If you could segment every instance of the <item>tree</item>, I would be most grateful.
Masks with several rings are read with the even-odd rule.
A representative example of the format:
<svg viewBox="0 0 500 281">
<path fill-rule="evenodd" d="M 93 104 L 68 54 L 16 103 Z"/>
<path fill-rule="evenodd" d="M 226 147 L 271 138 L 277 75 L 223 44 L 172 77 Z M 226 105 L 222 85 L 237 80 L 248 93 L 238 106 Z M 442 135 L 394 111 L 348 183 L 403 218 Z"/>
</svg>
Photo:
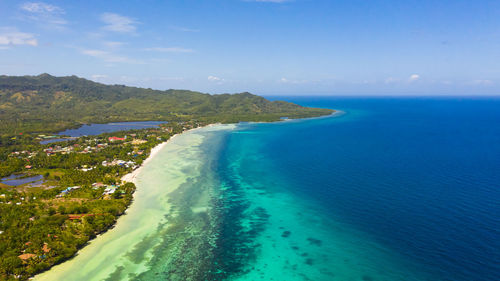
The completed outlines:
<svg viewBox="0 0 500 281">
<path fill-rule="evenodd" d="M 6 274 L 13 274 L 17 268 L 21 267 L 22 265 L 22 260 L 18 257 L 14 255 L 15 256 L 9 256 L 1 259 L 0 262 L 0 271 L 1 271 Z"/>
<path fill-rule="evenodd" d="M 66 214 L 66 210 L 65 206 L 61 205 L 58 207 L 58 210 L 61 215 L 62 214 Z"/>
</svg>

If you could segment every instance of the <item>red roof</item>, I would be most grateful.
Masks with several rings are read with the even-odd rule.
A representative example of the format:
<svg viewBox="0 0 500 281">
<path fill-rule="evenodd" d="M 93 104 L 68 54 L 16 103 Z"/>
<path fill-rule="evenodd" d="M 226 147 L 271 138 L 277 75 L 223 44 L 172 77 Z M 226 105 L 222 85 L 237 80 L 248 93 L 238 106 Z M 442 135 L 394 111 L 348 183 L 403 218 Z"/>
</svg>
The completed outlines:
<svg viewBox="0 0 500 281">
<path fill-rule="evenodd" d="M 108 140 L 110 141 L 125 140 L 125 138 L 113 137 L 109 137 Z"/>
</svg>

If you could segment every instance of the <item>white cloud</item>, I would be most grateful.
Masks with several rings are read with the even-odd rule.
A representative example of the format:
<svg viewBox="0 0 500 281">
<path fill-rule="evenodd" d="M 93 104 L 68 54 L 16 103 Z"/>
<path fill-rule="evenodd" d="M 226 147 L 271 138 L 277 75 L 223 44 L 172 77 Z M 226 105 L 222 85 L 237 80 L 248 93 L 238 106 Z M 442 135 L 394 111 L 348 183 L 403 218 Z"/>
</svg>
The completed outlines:
<svg viewBox="0 0 500 281">
<path fill-rule="evenodd" d="M 144 64 L 144 62 L 139 60 L 136 60 L 123 56 L 116 55 L 110 52 L 104 51 L 102 50 L 89 49 L 85 50 L 80 51 L 82 54 L 101 59 L 102 60 L 109 63 L 121 63 L 140 64 Z"/>
<path fill-rule="evenodd" d="M 122 46 L 126 44 L 127 43 L 115 41 L 105 41 L 107 42 L 103 42 L 103 45 L 109 48 L 117 48 Z"/>
<path fill-rule="evenodd" d="M 416 74 L 412 74 L 409 78 L 409 81 L 412 82 L 416 81 L 420 79 L 420 75 Z"/>
<path fill-rule="evenodd" d="M 221 85 L 225 83 L 226 81 L 225 79 L 215 76 L 210 75 L 210 76 L 207 77 L 208 81 L 217 85 Z"/>
<path fill-rule="evenodd" d="M 123 33 L 132 33 L 136 31 L 136 25 L 138 22 L 131 18 L 123 16 L 113 13 L 103 13 L 100 19 L 106 24 L 103 28 L 104 30 Z"/>
<path fill-rule="evenodd" d="M 170 26 L 169 28 L 176 31 L 189 32 L 199 32 L 199 30 L 197 29 L 188 28 L 184 27 L 176 26 Z"/>
<path fill-rule="evenodd" d="M 103 79 L 108 77 L 107 75 L 97 74 L 93 74 L 95 75 L 91 75 L 91 79 L 94 80 L 98 80 Z"/>
<path fill-rule="evenodd" d="M 288 79 L 284 77 L 278 80 L 279 83 L 290 84 L 304 84 L 309 83 L 314 81 L 304 80 L 296 80 Z M 319 81 L 315 81 L 313 82 L 317 82 Z"/>
<path fill-rule="evenodd" d="M 23 10 L 34 13 L 64 13 L 64 10 L 59 7 L 42 2 L 27 2 L 22 5 L 21 8 Z"/>
<path fill-rule="evenodd" d="M 101 57 L 106 55 L 109 54 L 108 52 L 100 50 L 83 50 L 82 52 L 83 54 L 95 57 Z"/>
<path fill-rule="evenodd" d="M 181 77 L 162 77 L 158 78 L 158 80 L 163 81 L 182 81 L 186 80 L 185 78 Z"/>
<path fill-rule="evenodd" d="M 34 35 L 30 33 L 27 33 L 21 32 L 16 29 L 10 28 L 0 28 L 0 45 L 24 45 L 37 46 L 38 42 Z"/>
<path fill-rule="evenodd" d="M 143 50 L 150 51 L 164 52 L 183 53 L 193 53 L 194 51 L 195 50 L 179 47 L 154 47 L 150 48 L 147 48 Z"/>
<path fill-rule="evenodd" d="M 487 86 L 495 84 L 493 82 L 493 81 L 485 79 L 476 79 L 478 80 L 473 80 L 470 84 L 476 85 Z"/>
<path fill-rule="evenodd" d="M 62 16 L 65 12 L 63 9 L 57 6 L 49 4 L 42 2 L 28 2 L 21 5 L 20 9 L 25 12 L 24 18 L 30 20 L 47 24 L 60 28 L 68 23 Z"/>
<path fill-rule="evenodd" d="M 384 82 L 386 84 L 390 84 L 394 83 L 399 82 L 399 79 L 393 77 L 389 77 L 385 79 Z"/>
<path fill-rule="evenodd" d="M 221 82 L 225 79 L 219 78 L 221 77 L 212 76 L 208 76 L 208 78 L 207 79 L 212 82 Z"/>
</svg>

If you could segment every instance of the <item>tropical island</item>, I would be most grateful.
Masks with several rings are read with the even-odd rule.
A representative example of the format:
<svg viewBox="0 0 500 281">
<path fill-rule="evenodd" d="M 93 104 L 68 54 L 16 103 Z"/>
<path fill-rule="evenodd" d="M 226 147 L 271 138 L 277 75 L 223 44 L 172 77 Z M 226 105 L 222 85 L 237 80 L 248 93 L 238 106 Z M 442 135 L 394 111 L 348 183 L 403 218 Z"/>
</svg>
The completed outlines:
<svg viewBox="0 0 500 281">
<path fill-rule="evenodd" d="M 71 257 L 90 240 L 113 226 L 119 216 L 123 214 L 132 201 L 136 185 L 122 180 L 123 176 L 138 168 L 149 155 L 153 147 L 184 131 L 214 123 L 235 123 L 243 121 L 278 121 L 284 118 L 305 118 L 331 114 L 333 110 L 303 107 L 292 103 L 270 100 L 249 93 L 213 95 L 184 90 L 172 90 L 162 91 L 115 85 L 104 85 L 74 76 L 58 77 L 44 74 L 37 76 L 0 76 L 0 176 L 3 180 L 0 184 L 0 280 L 24 280 Z M 152 128 L 106 133 L 94 136 L 84 136 L 51 143 L 42 142 L 57 132 L 91 123 L 123 122 L 124 121 L 163 121 L 162 125 Z"/>
</svg>

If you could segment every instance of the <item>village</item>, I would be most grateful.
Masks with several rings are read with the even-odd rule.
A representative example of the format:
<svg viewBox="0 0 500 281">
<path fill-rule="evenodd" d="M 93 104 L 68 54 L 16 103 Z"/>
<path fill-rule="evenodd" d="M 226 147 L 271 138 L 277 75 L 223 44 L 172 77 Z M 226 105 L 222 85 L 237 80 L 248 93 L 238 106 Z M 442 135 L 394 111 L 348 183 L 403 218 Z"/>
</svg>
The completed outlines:
<svg viewBox="0 0 500 281">
<path fill-rule="evenodd" d="M 31 144 L 14 146 L 20 148 L 6 151 L 5 158 L 6 169 L 2 169 L 3 174 L 0 180 L 0 242 L 11 246 L 8 252 L 0 252 L 2 268 L 8 269 L 3 273 L 20 279 L 60 261 L 70 257 L 90 239 L 111 227 L 132 201 L 135 184 L 121 181 L 122 176 L 138 168 L 147 157 L 154 146 L 169 139 L 172 135 L 199 126 L 199 123 L 169 123 L 168 126 L 138 130 L 109 133 L 96 136 L 86 136 L 40 145 L 40 135 L 31 136 L 23 135 L 11 141 L 31 140 Z"/>
</svg>

